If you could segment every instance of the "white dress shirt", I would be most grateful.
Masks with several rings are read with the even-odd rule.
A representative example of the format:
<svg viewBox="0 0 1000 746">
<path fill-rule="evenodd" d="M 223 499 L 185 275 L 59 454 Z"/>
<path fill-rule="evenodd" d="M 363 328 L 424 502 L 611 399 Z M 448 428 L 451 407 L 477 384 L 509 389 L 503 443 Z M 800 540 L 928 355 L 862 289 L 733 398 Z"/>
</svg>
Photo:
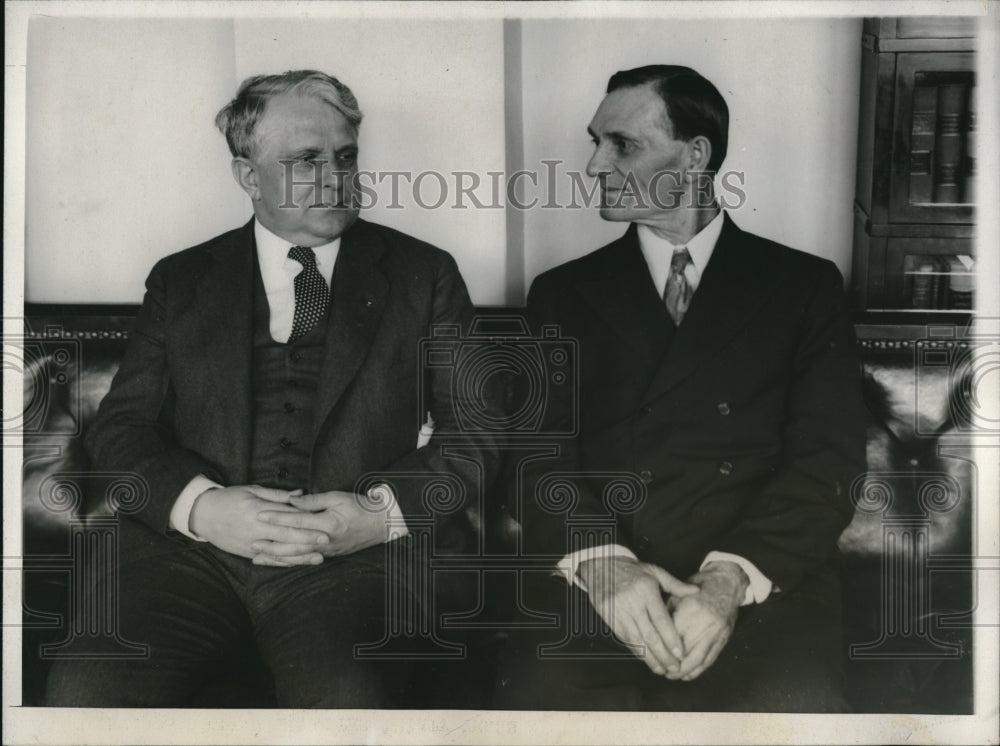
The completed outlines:
<svg viewBox="0 0 1000 746">
<path fill-rule="evenodd" d="M 294 244 L 278 236 L 255 220 L 254 229 L 258 264 L 269 307 L 270 317 L 269 329 L 271 336 L 276 342 L 287 343 L 293 327 L 295 304 L 294 278 L 304 269 L 303 265 L 287 255 Z M 189 530 L 190 514 L 196 499 L 207 490 L 223 486 L 202 475 L 196 475 L 184 488 L 172 507 L 169 519 L 170 527 L 197 541 L 206 541 Z M 317 270 L 330 286 L 341 240 L 340 236 L 331 242 L 314 248 Z M 401 531 L 394 532 L 393 538 L 408 534 L 402 514 L 394 495 L 387 485 L 376 485 L 377 494 L 389 503 L 389 517 L 397 519 L 392 525 L 402 527 Z"/>
<path fill-rule="evenodd" d="M 639 225 L 637 231 L 640 247 L 649 269 L 654 285 L 662 295 L 671 271 L 671 260 L 675 250 L 686 246 L 693 262 L 685 269 L 685 277 L 693 293 L 697 290 L 702 275 L 708 264 L 722 230 L 725 214 L 721 211 L 714 219 L 684 245 L 675 246 L 645 225 Z M 716 551 L 708 552 L 701 565 L 702 569 L 712 561 L 733 561 L 745 571 L 750 581 L 742 605 L 763 602 L 771 594 L 772 583 L 755 565 L 739 555 Z M 635 554 L 625 547 L 614 543 L 582 549 L 563 558 L 557 565 L 568 581 L 586 590 L 576 571 L 580 563 L 586 560 L 610 556 L 624 556 L 636 559 Z"/>
</svg>

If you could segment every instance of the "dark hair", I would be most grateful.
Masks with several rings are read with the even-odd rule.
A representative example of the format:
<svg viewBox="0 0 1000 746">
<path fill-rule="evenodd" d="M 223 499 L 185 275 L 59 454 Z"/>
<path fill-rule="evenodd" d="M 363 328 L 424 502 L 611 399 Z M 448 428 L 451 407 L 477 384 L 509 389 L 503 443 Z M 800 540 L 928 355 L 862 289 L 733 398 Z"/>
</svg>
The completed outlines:
<svg viewBox="0 0 1000 746">
<path fill-rule="evenodd" d="M 615 73 L 608 82 L 607 93 L 620 89 L 650 85 L 663 100 L 673 129 L 673 135 L 679 139 L 688 141 L 699 135 L 706 137 L 710 142 L 712 151 L 707 170 L 713 172 L 719 169 L 727 153 L 729 114 L 727 104 L 714 85 L 695 71 L 687 67 L 672 65 L 651 65 Z"/>
<path fill-rule="evenodd" d="M 225 136 L 233 157 L 250 157 L 256 146 L 256 128 L 270 98 L 281 93 L 295 92 L 316 97 L 338 110 L 346 118 L 356 135 L 363 116 L 359 109 L 357 101 L 350 89 L 333 76 L 315 70 L 293 70 L 282 74 L 253 76 L 243 81 L 235 98 L 220 111 L 215 120 L 218 128 Z"/>
</svg>

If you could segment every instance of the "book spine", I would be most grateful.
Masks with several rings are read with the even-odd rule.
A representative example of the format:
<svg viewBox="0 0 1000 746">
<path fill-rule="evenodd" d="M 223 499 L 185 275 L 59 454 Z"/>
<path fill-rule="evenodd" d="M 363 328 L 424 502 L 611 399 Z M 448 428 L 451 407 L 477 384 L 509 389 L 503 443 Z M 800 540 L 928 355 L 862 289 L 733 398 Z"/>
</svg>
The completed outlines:
<svg viewBox="0 0 1000 746">
<path fill-rule="evenodd" d="M 967 124 L 965 138 L 963 202 L 968 203 L 975 203 L 976 144 L 976 86 L 972 85 L 969 89 L 967 109 Z"/>
<path fill-rule="evenodd" d="M 913 275 L 911 301 L 912 308 L 917 309 L 927 309 L 932 307 L 933 297 L 933 290 L 932 285 L 935 269 L 935 265 L 930 261 L 923 261 L 916 269 Z"/>
<path fill-rule="evenodd" d="M 936 257 L 933 261 L 934 272 L 931 276 L 930 305 L 927 308 L 934 309 L 941 309 L 946 307 L 947 300 L 948 272 L 949 266 L 946 261 Z"/>
<path fill-rule="evenodd" d="M 961 120 L 965 111 L 965 86 L 961 84 L 946 84 L 938 87 L 938 103 L 937 133 L 935 149 L 934 201 L 938 203 L 958 203 L 960 199 L 959 184 L 958 180 L 962 154 L 962 143 Z"/>
<path fill-rule="evenodd" d="M 947 308 L 955 310 L 973 310 L 973 293 L 975 281 L 975 276 L 973 270 L 974 262 L 971 256 L 961 255 L 951 259 L 950 264 L 951 275 L 949 276 L 948 299 Z"/>
<path fill-rule="evenodd" d="M 937 122 L 937 106 L 938 92 L 936 86 L 921 85 L 914 88 L 913 99 L 913 121 L 911 133 L 911 147 L 909 173 L 909 200 L 911 204 L 931 203 L 933 199 L 933 158 L 935 139 L 935 130 Z"/>
</svg>

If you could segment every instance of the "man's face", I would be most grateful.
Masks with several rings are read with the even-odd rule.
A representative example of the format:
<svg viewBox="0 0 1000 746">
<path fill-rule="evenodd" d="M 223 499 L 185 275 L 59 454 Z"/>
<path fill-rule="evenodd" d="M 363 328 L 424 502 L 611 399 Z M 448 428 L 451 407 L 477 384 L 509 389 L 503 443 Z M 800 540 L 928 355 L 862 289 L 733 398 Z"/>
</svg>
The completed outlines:
<svg viewBox="0 0 1000 746">
<path fill-rule="evenodd" d="M 256 129 L 256 147 L 249 161 L 253 168 L 250 189 L 256 217 L 266 228 L 297 245 L 316 246 L 325 244 L 340 236 L 356 219 L 359 210 L 354 204 L 352 187 L 357 171 L 357 138 L 347 119 L 333 107 L 313 97 L 288 93 L 275 96 L 268 103 Z"/>
<path fill-rule="evenodd" d="M 677 211 L 687 204 L 688 196 L 682 196 L 691 162 L 691 150 L 688 143 L 673 138 L 673 127 L 661 97 L 649 86 L 618 89 L 608 94 L 600 105 L 588 128 L 596 148 L 587 166 L 587 174 L 600 180 L 602 195 L 601 217 L 610 221 L 653 223 Z"/>
</svg>

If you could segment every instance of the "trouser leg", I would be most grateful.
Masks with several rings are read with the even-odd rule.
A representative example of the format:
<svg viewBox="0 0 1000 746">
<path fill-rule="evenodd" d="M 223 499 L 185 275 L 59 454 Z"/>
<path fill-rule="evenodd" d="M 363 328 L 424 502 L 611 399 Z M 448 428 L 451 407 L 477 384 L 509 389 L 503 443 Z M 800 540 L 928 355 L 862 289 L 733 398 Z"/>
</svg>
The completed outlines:
<svg viewBox="0 0 1000 746">
<path fill-rule="evenodd" d="M 227 570 L 207 546 L 121 562 L 118 570 L 120 619 L 117 627 L 126 641 L 148 645 L 148 656 L 141 658 L 118 658 L 96 649 L 89 652 L 93 657 L 56 661 L 48 679 L 46 703 L 53 706 L 159 707 L 188 705 L 198 695 L 205 680 L 230 658 L 249 633 L 249 620 Z M 76 647 L 74 654 L 87 653 Z"/>
</svg>

